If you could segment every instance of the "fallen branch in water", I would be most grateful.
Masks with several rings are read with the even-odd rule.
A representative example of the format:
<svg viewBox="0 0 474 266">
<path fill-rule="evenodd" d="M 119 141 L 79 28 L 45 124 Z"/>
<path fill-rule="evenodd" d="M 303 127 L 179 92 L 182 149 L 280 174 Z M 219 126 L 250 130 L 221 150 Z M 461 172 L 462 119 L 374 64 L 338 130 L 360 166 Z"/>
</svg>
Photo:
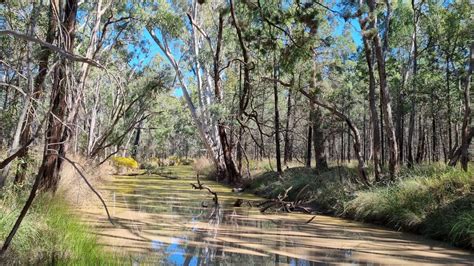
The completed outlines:
<svg viewBox="0 0 474 266">
<path fill-rule="evenodd" d="M 201 183 L 199 178 L 199 174 L 197 174 L 197 184 L 191 183 L 191 186 L 195 189 L 201 190 L 205 189 L 206 190 L 214 196 L 214 198 L 213 199 L 215 204 L 218 205 L 218 197 L 217 193 L 213 191 L 210 187 L 206 186 Z"/>
<path fill-rule="evenodd" d="M 252 203 L 250 203 L 252 202 L 248 200 L 244 200 L 239 198 L 240 199 L 238 199 L 234 202 L 233 207 L 243 207 L 241 206 L 245 204 L 245 203 L 249 205 L 249 207 L 253 207 Z"/>
<path fill-rule="evenodd" d="M 257 207 L 260 207 L 260 212 L 263 213 L 269 209 L 272 208 L 278 211 L 284 211 L 290 213 L 296 211 L 303 212 L 308 214 L 312 213 L 312 208 L 304 206 L 305 202 L 303 200 L 299 200 L 299 198 L 302 193 L 307 187 L 307 184 L 299 191 L 294 201 L 287 201 L 288 196 L 288 192 L 293 188 L 291 187 L 287 188 L 282 196 L 278 194 L 277 199 L 273 199 L 267 200 L 257 205 Z"/>
<path fill-rule="evenodd" d="M 149 174 L 146 172 L 130 172 L 132 173 L 128 173 L 118 174 L 121 176 L 134 176 L 145 175 Z"/>
<path fill-rule="evenodd" d="M 316 217 L 316 215 L 315 215 L 306 222 L 307 224 L 312 222 Z"/>
</svg>

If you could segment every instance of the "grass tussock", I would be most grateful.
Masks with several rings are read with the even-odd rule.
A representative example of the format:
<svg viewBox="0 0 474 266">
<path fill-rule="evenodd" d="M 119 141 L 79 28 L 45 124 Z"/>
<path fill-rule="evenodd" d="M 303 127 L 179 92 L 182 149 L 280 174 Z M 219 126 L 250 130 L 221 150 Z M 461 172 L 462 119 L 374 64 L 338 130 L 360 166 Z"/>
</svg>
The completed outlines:
<svg viewBox="0 0 474 266">
<path fill-rule="evenodd" d="M 95 236 L 91 235 L 88 226 L 80 222 L 78 217 L 73 213 L 61 196 L 42 195 L 37 198 L 32 206 L 13 240 L 9 250 L 0 264 L 9 265 L 49 264 L 66 265 L 120 265 L 120 258 L 103 250 L 99 245 Z M 12 227 L 26 199 L 27 188 L 10 188 L 0 191 L 0 240 L 1 245 Z"/>
<path fill-rule="evenodd" d="M 212 161 L 209 159 L 205 157 L 202 157 L 195 159 L 192 165 L 195 173 L 200 175 L 201 176 L 205 176 L 211 179 L 215 179 L 216 177 L 216 169 Z"/>
<path fill-rule="evenodd" d="M 344 166 L 331 167 L 328 171 L 320 173 L 303 167 L 286 169 L 280 177 L 272 171 L 265 172 L 248 182 L 249 188 L 258 194 L 272 199 L 292 185 L 293 189 L 288 194 L 291 201 L 303 187 L 308 185 L 304 196 L 309 199 L 316 210 L 362 221 L 383 224 L 398 230 L 416 232 L 460 246 L 474 248 L 474 196 L 473 192 L 474 178 L 474 172 L 472 168 L 467 172 L 441 164 L 434 164 L 402 169 L 396 181 L 388 184 L 382 184 L 369 188 L 365 188 L 355 185 L 349 181 L 356 175 L 356 168 Z"/>
<path fill-rule="evenodd" d="M 402 180 L 385 187 L 376 187 L 358 193 L 357 197 L 349 201 L 345 205 L 344 213 L 359 220 L 380 222 L 388 225 L 396 229 L 421 232 L 432 237 L 465 246 L 470 245 L 474 235 L 474 199 L 472 193 L 474 182 L 474 171 L 466 172 L 441 165 L 420 166 L 410 170 L 405 170 L 401 172 Z"/>
</svg>

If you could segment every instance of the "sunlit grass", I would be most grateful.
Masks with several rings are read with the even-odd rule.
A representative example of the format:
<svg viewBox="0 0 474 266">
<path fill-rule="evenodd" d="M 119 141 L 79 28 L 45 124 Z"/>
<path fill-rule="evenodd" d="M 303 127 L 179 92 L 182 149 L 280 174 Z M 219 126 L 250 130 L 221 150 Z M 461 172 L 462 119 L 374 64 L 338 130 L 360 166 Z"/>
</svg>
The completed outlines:
<svg viewBox="0 0 474 266">
<path fill-rule="evenodd" d="M 422 232 L 428 235 L 462 245 L 469 245 L 473 236 L 472 231 L 474 224 L 472 205 L 473 201 L 471 193 L 474 184 L 473 171 L 465 172 L 457 168 L 452 168 L 442 165 L 432 165 L 428 166 L 420 166 L 410 170 L 405 169 L 401 172 L 402 179 L 395 183 L 385 186 L 377 187 L 364 191 L 360 191 L 356 197 L 345 204 L 344 214 L 363 221 L 373 221 L 389 225 L 397 229 Z"/>
<path fill-rule="evenodd" d="M 69 207 L 61 196 L 52 197 L 48 195 L 38 196 L 14 238 L 5 259 L 7 264 L 16 264 L 20 265 L 29 264 L 85 265 L 120 265 L 120 257 L 104 250 L 98 243 L 96 238 L 86 224 L 80 222 L 79 218 Z M 0 239 L 4 241 L 18 216 L 26 197 L 27 190 L 15 191 L 10 188 L 2 191 L 0 195 Z"/>
<path fill-rule="evenodd" d="M 304 195 L 310 198 L 314 208 L 347 217 L 351 217 L 361 221 L 373 222 L 385 225 L 401 230 L 418 232 L 462 246 L 470 246 L 474 238 L 474 196 L 472 192 L 474 181 L 473 166 L 467 173 L 458 168 L 453 168 L 441 163 L 427 165 L 421 165 L 411 169 L 403 168 L 395 182 L 391 182 L 377 185 L 370 188 L 365 188 L 352 184 L 349 180 L 357 175 L 355 166 L 342 166 L 332 167 L 327 171 L 319 174 L 313 170 L 301 167 L 287 169 L 280 179 L 275 172 L 270 171 L 262 173 L 249 183 L 250 189 L 263 196 L 273 198 L 291 186 L 293 191 L 289 193 L 289 199 L 293 200 L 299 190 L 308 183 L 307 191 Z"/>
</svg>

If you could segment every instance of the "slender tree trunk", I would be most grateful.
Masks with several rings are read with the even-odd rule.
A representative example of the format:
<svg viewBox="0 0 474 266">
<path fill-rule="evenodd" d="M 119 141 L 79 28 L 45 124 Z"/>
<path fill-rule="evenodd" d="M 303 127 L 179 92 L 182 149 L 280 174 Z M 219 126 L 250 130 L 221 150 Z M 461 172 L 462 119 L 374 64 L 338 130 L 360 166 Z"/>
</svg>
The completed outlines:
<svg viewBox="0 0 474 266">
<path fill-rule="evenodd" d="M 312 129 L 311 118 L 311 114 L 310 117 L 308 125 L 307 138 L 306 157 L 306 167 L 309 168 L 311 167 L 312 153 Z"/>
<path fill-rule="evenodd" d="M 451 151 L 453 143 L 452 138 L 452 117 L 451 119 L 452 113 L 451 95 L 450 88 L 450 71 L 449 67 L 450 59 L 449 52 L 446 59 L 446 87 L 447 95 L 446 99 L 447 103 L 447 113 L 448 119 L 447 123 L 448 123 L 447 127 L 448 137 L 448 145 L 447 150 Z"/>
<path fill-rule="evenodd" d="M 134 159 L 138 159 L 138 152 L 141 136 L 141 126 L 142 128 L 143 121 L 141 121 L 138 125 L 136 129 L 136 131 L 135 138 L 133 144 L 132 152 L 131 154 Z"/>
<path fill-rule="evenodd" d="M 400 164 L 403 164 L 404 156 L 404 116 L 403 105 L 405 97 L 404 96 L 404 92 L 400 91 L 399 91 L 397 107 L 396 127 L 397 143 L 399 151 L 399 160 Z"/>
<path fill-rule="evenodd" d="M 345 144 L 344 139 L 345 125 L 343 125 L 343 127 L 340 133 L 341 144 L 341 148 L 340 157 L 341 163 L 344 163 L 345 159 Z"/>
<path fill-rule="evenodd" d="M 26 120 L 27 115 L 28 107 L 30 103 L 30 99 L 29 98 L 31 94 L 29 93 L 25 95 L 24 100 L 24 104 L 20 114 L 13 139 L 8 156 L 14 155 L 13 154 L 17 151 L 20 146 L 20 142 L 21 132 L 22 126 Z M 0 169 L 0 188 L 4 186 L 7 178 L 9 174 L 11 164 L 7 164 L 3 169 Z"/>
<path fill-rule="evenodd" d="M 288 89 L 287 104 L 287 108 L 286 121 L 284 137 L 284 165 L 288 165 L 286 164 L 291 160 L 290 156 L 292 147 L 291 148 L 290 137 L 291 116 L 292 112 L 292 89 L 290 88 Z"/>
<path fill-rule="evenodd" d="M 432 137 L 431 141 L 432 147 L 431 145 L 432 156 L 432 158 L 431 156 L 433 162 L 437 162 L 439 160 L 438 155 L 437 136 L 437 125 L 435 112 L 433 106 L 432 111 L 432 132 L 431 137 Z"/>
<path fill-rule="evenodd" d="M 413 32 L 412 36 L 413 50 L 412 80 L 412 90 L 410 114 L 409 120 L 408 137 L 407 143 L 408 149 L 408 166 L 412 167 L 414 163 L 413 137 L 415 129 L 416 100 L 415 93 L 417 89 L 417 67 L 418 67 L 417 63 L 418 51 L 417 40 L 418 18 L 418 14 L 417 9 L 415 4 L 415 0 L 411 0 L 412 8 L 414 14 L 413 17 Z"/>
<path fill-rule="evenodd" d="M 394 178 L 398 172 L 399 165 L 398 162 L 398 152 L 397 141 L 394 127 L 393 123 L 391 103 L 391 99 L 388 86 L 386 70 L 385 69 L 385 61 L 380 39 L 378 33 L 376 32 L 373 37 L 373 41 L 375 48 L 375 53 L 377 61 L 379 75 L 380 91 L 382 106 L 383 118 L 384 118 L 386 134 L 387 134 L 389 147 L 389 168 L 391 177 Z M 370 15 L 376 20 L 375 1 L 373 0 L 369 0 L 368 3 L 369 3 Z"/>
<path fill-rule="evenodd" d="M 351 130 L 349 127 L 347 130 L 347 162 L 350 163 L 351 157 Z"/>
<path fill-rule="evenodd" d="M 353 145 L 355 156 L 358 162 L 358 170 L 360 179 L 365 185 L 370 185 L 368 178 L 365 161 L 363 159 L 360 148 L 361 148 L 361 143 L 359 130 L 349 117 L 332 105 L 323 101 L 301 89 L 300 88 L 300 92 L 304 95 L 310 100 L 312 104 L 315 104 L 321 107 L 326 109 L 339 118 L 344 120 L 347 125 L 352 133 L 354 140 L 354 145 Z M 341 154 L 344 154 L 344 149 L 341 149 Z M 311 151 L 311 145 L 307 145 L 309 146 L 308 150 Z M 342 135 L 341 142 L 344 139 Z M 343 133 L 345 131 L 340 131 Z"/>
<path fill-rule="evenodd" d="M 380 127 L 380 134 L 381 152 L 381 165 L 384 166 L 385 166 L 386 160 L 386 144 L 385 140 L 386 140 L 384 132 L 385 129 L 384 124 L 383 109 L 381 100 L 380 98 L 379 107 L 380 111 L 379 115 Z"/>
<path fill-rule="evenodd" d="M 237 167 L 239 175 L 242 176 L 242 167 L 243 151 L 244 151 L 242 146 L 243 144 L 243 139 L 244 129 L 242 125 L 239 125 L 238 137 L 237 154 L 236 153 L 237 161 Z M 242 67 L 243 66 L 239 65 L 239 83 L 238 87 L 239 91 L 239 99 L 241 99 L 242 91 Z M 243 110 L 240 110 L 240 104 L 239 106 L 239 114 L 241 114 Z"/>
<path fill-rule="evenodd" d="M 472 125 L 472 118 L 470 102 L 471 94 L 470 90 L 472 73 L 474 66 L 474 44 L 471 44 L 470 51 L 470 56 L 469 69 L 468 74 L 466 78 L 466 83 L 464 91 L 464 105 L 465 109 L 463 123 L 462 145 L 461 156 L 461 164 L 464 171 L 468 171 L 469 151 L 469 147 L 471 143 L 474 132 L 474 128 Z"/>
<path fill-rule="evenodd" d="M 425 129 L 423 124 L 422 123 L 422 118 L 420 114 L 418 121 L 418 127 L 419 137 L 417 150 L 416 161 L 417 164 L 421 163 L 424 159 L 425 149 L 425 139 L 426 141 L 425 133 Z"/>
<path fill-rule="evenodd" d="M 362 137 L 363 141 L 363 160 L 366 161 L 366 150 L 367 152 L 366 145 L 367 141 L 366 132 L 367 132 L 366 127 L 366 115 L 364 111 L 363 118 L 363 133 Z"/>
<path fill-rule="evenodd" d="M 220 119 L 218 122 L 218 131 L 221 143 L 225 166 L 225 176 L 230 183 L 234 183 L 240 181 L 240 176 L 236 166 L 232 157 L 232 146 L 227 135 L 224 122 Z M 220 12 L 219 17 L 219 21 L 217 43 L 216 52 L 214 56 L 214 93 L 218 103 L 222 103 L 222 96 L 223 92 L 221 91 L 220 82 L 220 54 L 222 41 L 224 14 Z"/>
<path fill-rule="evenodd" d="M 277 170 L 278 173 L 282 173 L 281 158 L 280 136 L 280 119 L 279 115 L 278 98 L 278 85 L 277 81 L 278 77 L 278 69 L 276 61 L 275 50 L 273 53 L 273 74 L 274 80 L 275 80 L 273 85 L 274 103 L 274 116 L 275 138 L 275 150 L 276 156 L 275 155 Z"/>
<path fill-rule="evenodd" d="M 15 133 L 9 154 L 12 155 L 20 147 L 24 147 L 31 137 L 31 125 L 33 121 L 37 97 L 36 90 L 37 88 L 36 83 L 32 79 L 31 63 L 32 51 L 33 51 L 31 42 L 28 41 L 26 58 L 27 62 L 28 84 L 28 89 L 27 93 L 24 97 L 23 107 L 18 121 Z M 18 157 L 19 163 L 15 176 L 15 184 L 23 182 L 25 177 L 28 153 L 28 148 L 27 146 L 23 153 Z M 33 12 L 30 20 L 27 34 L 32 36 L 35 30 L 38 11 L 35 3 L 33 3 Z M 7 178 L 11 164 L 9 164 L 0 170 L 0 188 L 4 186 L 6 178 Z M 40 72 L 41 70 L 41 63 L 40 65 Z"/>
<path fill-rule="evenodd" d="M 464 171 L 468 171 L 469 151 L 469 147 L 471 143 L 472 139 L 474 135 L 474 128 L 472 125 L 471 94 L 470 89 L 471 83 L 472 73 L 474 66 L 474 44 L 471 44 L 470 50 L 469 67 L 468 73 L 466 77 L 465 86 L 463 94 L 464 100 L 464 112 L 462 128 L 461 143 L 460 147 L 454 152 L 449 164 L 454 167 L 460 157 L 462 167 Z"/>
<path fill-rule="evenodd" d="M 182 92 L 194 123 L 195 123 L 200 137 L 205 147 L 208 154 L 212 160 L 217 169 L 225 169 L 225 164 L 221 157 L 222 146 L 219 140 L 221 138 L 214 138 L 211 134 L 213 130 L 214 125 L 208 123 L 201 117 L 198 114 L 189 92 L 189 90 L 185 81 L 185 78 L 177 62 L 174 58 L 166 42 L 162 42 L 160 38 L 157 37 L 152 28 L 148 27 L 147 26 L 147 30 L 152 38 L 157 44 L 168 59 L 173 67 L 176 73 L 178 80 L 180 83 Z"/>
<path fill-rule="evenodd" d="M 381 145 L 380 138 L 380 132 L 378 115 L 376 103 L 376 88 L 374 71 L 373 66 L 373 61 L 372 48 L 365 34 L 363 34 L 363 39 L 365 52 L 365 56 L 368 68 L 369 76 L 369 105 L 371 117 L 372 131 L 372 153 L 374 166 L 374 170 L 375 180 L 378 181 L 380 180 L 381 167 L 380 158 Z M 367 30 L 366 22 L 359 18 L 359 22 L 363 31 Z"/>
<path fill-rule="evenodd" d="M 94 145 L 96 139 L 95 134 L 97 122 L 97 117 L 100 99 L 100 91 L 98 83 L 95 89 L 94 102 L 91 112 L 90 117 L 90 122 L 88 135 L 87 156 L 90 156 L 93 150 Z"/>
</svg>

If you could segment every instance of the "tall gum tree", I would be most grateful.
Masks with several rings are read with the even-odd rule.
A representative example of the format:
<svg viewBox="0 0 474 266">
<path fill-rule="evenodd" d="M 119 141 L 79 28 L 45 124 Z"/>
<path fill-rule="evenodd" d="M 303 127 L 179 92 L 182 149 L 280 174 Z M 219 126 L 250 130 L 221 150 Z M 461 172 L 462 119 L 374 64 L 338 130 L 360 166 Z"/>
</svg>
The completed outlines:
<svg viewBox="0 0 474 266">
<path fill-rule="evenodd" d="M 377 27 L 377 13 L 375 0 L 368 0 L 367 2 L 369 9 L 369 20 L 373 20 L 373 28 L 370 36 L 374 45 L 374 50 L 378 68 L 380 92 L 381 103 L 381 107 L 385 124 L 385 129 L 388 140 L 389 152 L 389 169 L 391 177 L 394 178 L 398 172 L 399 168 L 398 153 L 397 141 L 392 112 L 391 102 L 391 98 L 389 90 L 386 69 L 384 51 Z M 390 31 L 387 27 L 386 31 Z"/>
<path fill-rule="evenodd" d="M 59 173 L 63 160 L 61 157 L 65 156 L 65 140 L 63 139 L 65 127 L 65 122 L 67 115 L 67 100 L 68 88 L 71 88 L 71 82 L 70 68 L 72 65 L 68 60 L 63 58 L 53 71 L 53 81 L 51 93 L 50 111 L 46 133 L 44 156 L 43 155 L 42 169 L 39 186 L 40 189 L 48 191 L 56 191 L 58 187 L 60 177 Z M 76 19 L 78 4 L 76 0 L 68 0 L 65 4 L 63 20 L 60 27 L 64 29 L 58 36 L 58 42 L 60 47 L 69 52 L 72 52 L 74 47 L 76 24 Z"/>
<path fill-rule="evenodd" d="M 172 11 L 171 4 L 165 4 L 159 6 L 158 15 L 161 20 L 151 19 L 147 22 L 146 28 L 152 38 L 164 54 L 174 69 L 179 81 L 182 92 L 194 122 L 195 123 L 202 141 L 213 161 L 220 176 L 225 178 L 232 183 L 238 182 L 240 176 L 233 158 L 233 151 L 231 143 L 227 135 L 226 128 L 223 121 L 210 114 L 208 111 L 212 105 L 222 103 L 224 93 L 220 86 L 221 64 L 222 34 L 224 23 L 224 12 L 221 7 L 217 7 L 212 11 L 220 14 L 217 18 L 216 24 L 218 27 L 215 33 L 216 36 L 214 40 L 206 30 L 199 25 L 199 6 L 195 1 L 190 12 L 182 16 Z M 181 36 L 176 28 L 184 28 L 184 20 L 187 16 L 189 20 L 189 29 L 191 37 L 190 46 L 192 56 L 191 63 L 194 67 L 194 72 L 197 78 L 197 89 L 199 113 L 197 109 L 185 77 L 185 71 L 176 59 L 169 44 L 175 40 L 186 41 L 186 36 Z M 201 64 L 200 52 L 206 44 L 212 55 L 212 59 Z M 172 19 L 176 19 L 180 22 L 172 27 L 170 25 Z M 249 86 L 244 83 L 244 88 Z M 155 33 L 159 30 L 159 34 Z"/>
</svg>

